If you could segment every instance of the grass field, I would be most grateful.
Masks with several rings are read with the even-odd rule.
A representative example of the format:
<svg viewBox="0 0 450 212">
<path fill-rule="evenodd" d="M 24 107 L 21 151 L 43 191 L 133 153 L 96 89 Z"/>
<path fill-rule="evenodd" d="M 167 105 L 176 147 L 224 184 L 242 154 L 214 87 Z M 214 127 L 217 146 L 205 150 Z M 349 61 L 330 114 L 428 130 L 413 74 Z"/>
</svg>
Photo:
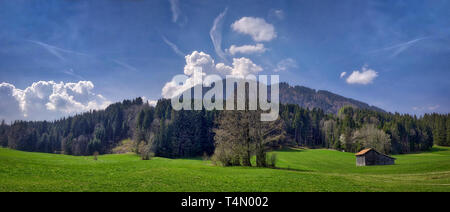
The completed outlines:
<svg viewBox="0 0 450 212">
<path fill-rule="evenodd" d="M 248 168 L 240 167 L 219 167 L 211 165 L 211 162 L 198 159 L 176 159 L 154 158 L 149 161 L 143 161 L 137 156 L 132 154 L 99 156 L 98 160 L 94 162 L 93 157 L 79 157 L 39 153 L 30 153 L 0 148 L 0 191 L 153 191 L 208 192 L 212 191 L 225 192 L 233 192 L 334 191 L 442 191 L 450 192 L 450 148 L 444 147 L 434 147 L 432 151 L 416 154 L 396 155 L 396 165 L 389 166 L 355 167 L 355 158 L 353 154 L 329 150 L 293 150 L 277 151 L 279 169 Z"/>
</svg>

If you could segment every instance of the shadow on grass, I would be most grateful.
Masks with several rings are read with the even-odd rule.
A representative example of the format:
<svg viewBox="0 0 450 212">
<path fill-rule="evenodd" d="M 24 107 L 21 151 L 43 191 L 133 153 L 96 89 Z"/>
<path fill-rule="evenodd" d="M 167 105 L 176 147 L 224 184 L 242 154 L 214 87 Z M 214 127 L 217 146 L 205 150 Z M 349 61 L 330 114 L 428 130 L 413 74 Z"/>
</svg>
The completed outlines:
<svg viewBox="0 0 450 212">
<path fill-rule="evenodd" d="M 445 151 L 449 151 L 448 146 L 447 148 L 445 147 L 437 146 L 433 146 L 431 149 L 431 150 L 425 152 L 430 152 L 432 153 Z"/>
<path fill-rule="evenodd" d="M 312 172 L 312 170 L 307 170 L 297 169 L 291 168 L 287 167 L 289 168 L 283 167 L 269 167 L 270 169 L 279 170 L 288 171 L 303 172 Z"/>
<path fill-rule="evenodd" d="M 450 152 L 450 147 L 440 146 L 436 146 L 436 145 L 434 146 L 429 150 L 420 151 L 407 153 L 401 154 L 397 154 L 400 155 L 417 154 L 430 153 L 437 153 Z"/>
<path fill-rule="evenodd" d="M 306 150 L 307 149 L 302 148 L 288 147 L 284 147 L 279 149 L 274 149 L 273 152 L 302 152 Z"/>
</svg>

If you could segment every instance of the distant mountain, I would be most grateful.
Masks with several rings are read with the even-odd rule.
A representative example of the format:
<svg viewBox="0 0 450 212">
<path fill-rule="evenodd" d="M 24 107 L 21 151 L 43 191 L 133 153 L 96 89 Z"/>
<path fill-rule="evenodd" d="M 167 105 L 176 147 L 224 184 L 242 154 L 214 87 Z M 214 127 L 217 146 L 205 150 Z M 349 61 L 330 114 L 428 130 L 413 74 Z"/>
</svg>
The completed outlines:
<svg viewBox="0 0 450 212">
<path fill-rule="evenodd" d="M 280 102 L 283 104 L 296 104 L 303 108 L 310 108 L 308 109 L 318 108 L 322 109 L 326 113 L 337 114 L 340 108 L 344 106 L 351 106 L 355 108 L 363 109 L 367 109 L 379 112 L 386 112 L 384 110 L 366 103 L 349 98 L 344 97 L 340 95 L 327 91 L 323 90 L 317 90 L 302 86 L 291 86 L 285 82 L 281 82 L 279 87 L 280 97 Z M 224 79 L 222 82 L 224 91 L 223 96 L 228 96 L 226 86 L 226 82 Z M 202 87 L 203 95 L 211 89 L 210 87 Z M 191 96 L 194 96 L 194 88 L 191 88 Z M 268 94 L 270 97 L 271 90 L 269 85 Z M 236 84 L 235 87 L 233 90 L 236 89 Z"/>
<path fill-rule="evenodd" d="M 386 112 L 378 107 L 368 105 L 367 103 L 362 102 L 335 94 L 328 91 L 321 90 L 317 90 L 302 86 L 291 86 L 287 83 L 282 82 L 284 83 L 280 83 L 280 102 L 286 104 L 286 103 L 293 104 L 297 104 L 304 108 L 320 108 L 327 113 L 331 113 L 336 114 L 341 107 L 346 106 L 351 106 L 357 108 L 364 109 L 368 109 L 380 112 Z"/>
</svg>

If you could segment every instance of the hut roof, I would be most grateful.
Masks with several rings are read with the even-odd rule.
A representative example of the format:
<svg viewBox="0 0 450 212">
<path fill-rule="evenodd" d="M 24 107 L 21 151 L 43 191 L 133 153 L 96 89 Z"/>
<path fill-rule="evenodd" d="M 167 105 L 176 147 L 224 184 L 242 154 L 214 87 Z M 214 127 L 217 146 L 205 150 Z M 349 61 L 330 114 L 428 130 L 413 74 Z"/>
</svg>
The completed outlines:
<svg viewBox="0 0 450 212">
<path fill-rule="evenodd" d="M 392 157 L 385 154 L 379 152 L 372 148 L 369 148 L 365 149 L 355 154 L 356 156 L 360 156 L 364 155 L 369 152 L 373 150 L 374 151 L 380 154 L 395 160 L 396 159 Z"/>
<path fill-rule="evenodd" d="M 365 149 L 355 154 L 356 156 L 360 156 L 365 154 L 374 149 L 370 148 L 366 148 L 368 149 Z"/>
</svg>

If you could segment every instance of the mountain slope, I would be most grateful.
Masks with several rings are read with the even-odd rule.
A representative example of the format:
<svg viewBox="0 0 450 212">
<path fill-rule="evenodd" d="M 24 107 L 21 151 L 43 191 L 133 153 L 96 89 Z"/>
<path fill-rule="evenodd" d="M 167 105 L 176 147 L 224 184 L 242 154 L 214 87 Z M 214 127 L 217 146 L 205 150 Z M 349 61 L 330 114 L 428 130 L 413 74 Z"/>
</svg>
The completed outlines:
<svg viewBox="0 0 450 212">
<path fill-rule="evenodd" d="M 386 112 L 381 109 L 374 106 L 371 106 L 366 103 L 362 102 L 349 98 L 344 97 L 327 91 L 321 90 L 316 91 L 316 90 L 307 87 L 301 86 L 291 86 L 287 83 L 282 82 L 284 83 L 280 83 L 280 102 L 286 104 L 297 104 L 304 108 L 320 108 L 325 111 L 323 112 L 336 114 L 341 107 L 346 106 L 351 106 L 362 109 L 368 109 L 380 112 Z"/>
<path fill-rule="evenodd" d="M 318 108 L 322 109 L 326 113 L 338 114 L 336 113 L 344 106 L 351 106 L 355 108 L 362 109 L 367 109 L 379 112 L 386 112 L 384 110 L 366 103 L 342 96 L 328 91 L 322 90 L 317 90 L 302 86 L 290 86 L 287 82 L 282 82 L 279 84 L 280 90 L 279 89 L 280 97 L 280 103 L 285 104 L 296 104 L 303 108 L 310 108 L 308 109 Z M 223 96 L 229 97 L 229 94 L 227 94 L 226 81 L 224 80 L 222 81 L 223 89 Z M 203 92 L 204 96 L 212 87 L 204 87 L 200 88 Z M 194 96 L 194 88 L 191 88 L 191 96 Z M 269 85 L 268 94 L 270 97 L 271 90 Z M 234 90 L 236 93 L 236 84 Z M 199 85 L 194 87 L 200 87 Z"/>
</svg>

